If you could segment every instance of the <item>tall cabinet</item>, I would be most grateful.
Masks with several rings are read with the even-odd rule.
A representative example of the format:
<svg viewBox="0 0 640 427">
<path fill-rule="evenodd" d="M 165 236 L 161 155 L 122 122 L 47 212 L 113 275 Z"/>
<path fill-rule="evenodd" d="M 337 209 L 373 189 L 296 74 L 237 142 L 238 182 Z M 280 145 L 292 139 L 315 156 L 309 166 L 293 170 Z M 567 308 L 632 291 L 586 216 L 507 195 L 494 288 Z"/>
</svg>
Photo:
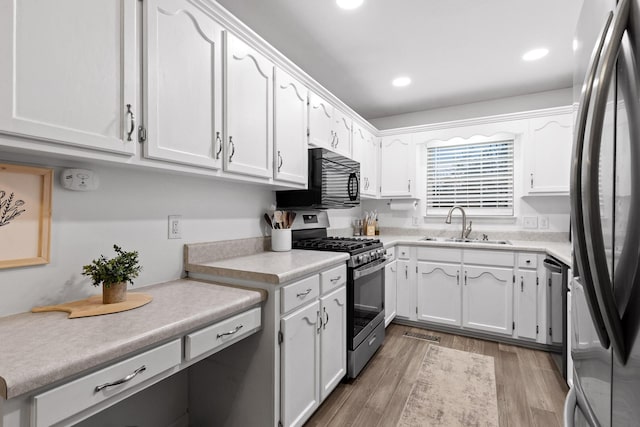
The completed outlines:
<svg viewBox="0 0 640 427">
<path fill-rule="evenodd" d="M 410 134 L 404 134 L 393 136 L 383 137 L 381 142 L 380 155 L 381 160 L 380 165 L 380 197 L 413 197 L 416 185 L 415 178 L 416 157 Z"/>
<path fill-rule="evenodd" d="M 62 0 L 51 2 L 34 0 L 2 1 L 0 7 L 0 132 L 128 155 L 136 153 L 136 139 L 135 125 L 139 107 L 136 103 L 136 2 L 117 0 L 90 2 L 78 0 Z"/>
</svg>

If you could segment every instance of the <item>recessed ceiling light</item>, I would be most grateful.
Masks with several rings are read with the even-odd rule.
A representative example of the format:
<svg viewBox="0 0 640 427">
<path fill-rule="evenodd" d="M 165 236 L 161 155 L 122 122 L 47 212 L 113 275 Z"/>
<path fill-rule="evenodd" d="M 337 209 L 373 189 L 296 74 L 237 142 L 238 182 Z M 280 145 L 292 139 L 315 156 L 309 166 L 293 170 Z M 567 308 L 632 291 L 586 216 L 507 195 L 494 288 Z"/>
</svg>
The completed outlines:
<svg viewBox="0 0 640 427">
<path fill-rule="evenodd" d="M 336 0 L 337 5 L 341 8 L 343 9 L 350 10 L 355 9 L 361 6 L 362 5 L 364 0 Z"/>
<path fill-rule="evenodd" d="M 411 83 L 411 79 L 410 78 L 405 76 L 395 78 L 392 82 L 392 85 L 396 87 L 402 87 L 407 86 Z"/>
<path fill-rule="evenodd" d="M 549 52 L 549 50 L 545 48 L 538 48 L 529 51 L 525 53 L 522 57 L 523 60 L 528 61 L 532 61 L 540 59 L 547 55 Z"/>
</svg>

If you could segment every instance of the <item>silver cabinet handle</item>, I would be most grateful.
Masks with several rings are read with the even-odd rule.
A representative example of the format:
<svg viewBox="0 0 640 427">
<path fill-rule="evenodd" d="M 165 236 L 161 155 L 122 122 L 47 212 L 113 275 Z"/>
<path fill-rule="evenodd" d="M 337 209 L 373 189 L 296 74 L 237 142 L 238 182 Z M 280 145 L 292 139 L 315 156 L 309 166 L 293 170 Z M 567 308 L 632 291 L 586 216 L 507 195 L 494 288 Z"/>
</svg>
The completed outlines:
<svg viewBox="0 0 640 427">
<path fill-rule="evenodd" d="M 408 279 L 408 266 L 405 265 L 405 278 Z"/>
<path fill-rule="evenodd" d="M 336 132 L 336 134 L 335 144 L 334 148 L 337 148 L 339 144 L 339 138 L 337 134 Z"/>
<path fill-rule="evenodd" d="M 323 307 L 323 309 L 325 316 L 323 327 L 323 329 L 326 329 L 326 327 L 329 321 L 329 315 L 327 311 L 326 312 L 326 307 Z"/>
<path fill-rule="evenodd" d="M 521 276 L 521 292 L 523 292 L 524 284 L 523 276 Z"/>
<path fill-rule="evenodd" d="M 320 332 L 323 326 L 323 319 L 319 310 L 317 312 L 317 324 L 319 321 L 319 325 L 317 327 L 317 333 L 321 333 Z"/>
<path fill-rule="evenodd" d="M 467 273 L 465 270 L 464 277 L 464 285 L 467 286 Z"/>
<path fill-rule="evenodd" d="M 335 148 L 335 141 L 336 135 L 334 131 L 332 129 L 330 135 L 331 135 L 331 139 L 330 146 L 333 148 Z"/>
<path fill-rule="evenodd" d="M 99 392 L 104 389 L 114 386 L 122 384 L 132 380 L 134 378 L 140 373 L 146 370 L 146 366 L 142 364 L 142 366 L 134 371 L 130 374 L 116 381 L 102 384 L 95 387 L 94 392 Z"/>
<path fill-rule="evenodd" d="M 229 162 L 232 162 L 232 159 L 235 153 L 235 145 L 232 140 L 232 136 L 229 136 L 229 145 L 231 146 L 232 150 L 229 156 Z"/>
<path fill-rule="evenodd" d="M 329 280 L 333 283 L 334 283 L 340 280 L 341 278 L 341 276 L 338 276 Z"/>
<path fill-rule="evenodd" d="M 410 193 L 411 189 L 411 181 L 409 178 L 408 183 L 408 190 Z"/>
<path fill-rule="evenodd" d="M 530 188 L 533 189 L 534 187 L 534 175 L 532 172 L 530 175 Z"/>
<path fill-rule="evenodd" d="M 220 136 L 220 132 L 216 132 L 216 136 L 214 144 L 214 150 L 215 148 L 216 142 L 218 145 L 218 149 L 215 155 L 215 158 L 218 159 L 220 158 L 220 155 L 222 151 L 222 140 Z"/>
<path fill-rule="evenodd" d="M 131 104 L 126 104 L 127 110 L 126 114 L 130 116 L 130 128 L 128 132 L 127 133 L 127 141 L 132 141 L 132 135 L 135 129 L 135 117 L 133 112 L 131 109 Z"/>
<path fill-rule="evenodd" d="M 597 299 L 592 282 L 591 273 L 588 268 L 588 264 L 585 229 L 582 206 L 582 170 L 585 133 L 588 126 L 588 114 L 594 87 L 596 74 L 601 54 L 614 15 L 610 11 L 602 28 L 592 54 L 586 75 L 579 103 L 579 107 L 576 118 L 572 155 L 570 190 L 570 213 L 576 263 L 576 275 L 581 277 L 587 301 L 598 337 L 601 343 L 605 348 L 609 347 L 610 341 L 602 317 L 597 307 Z"/>
<path fill-rule="evenodd" d="M 279 150 L 278 149 L 277 155 L 279 162 L 277 168 L 277 170 L 279 173 L 283 164 L 283 159 L 281 155 L 281 151 Z"/>
<path fill-rule="evenodd" d="M 299 298 L 307 296 L 312 290 L 311 287 L 304 292 L 298 293 L 295 295 Z"/>
<path fill-rule="evenodd" d="M 234 330 L 221 333 L 217 334 L 217 339 L 219 339 L 225 336 L 232 335 L 233 335 L 243 328 L 243 325 L 238 325 Z"/>
<path fill-rule="evenodd" d="M 616 77 L 616 63 L 622 63 L 623 68 L 629 65 L 625 60 L 622 39 L 626 31 L 631 1 L 622 0 L 617 5 L 609 35 L 601 55 L 601 60 L 596 75 L 597 86 L 594 95 L 593 106 L 589 112 L 590 123 L 586 132 L 582 176 L 583 185 L 582 190 L 584 226 L 588 263 L 592 272 L 593 287 L 595 291 L 597 304 L 613 347 L 620 361 L 625 364 L 629 354 L 622 321 L 619 314 L 605 255 L 605 247 L 599 197 L 600 180 L 599 175 L 602 135 L 608 102 L 608 92 L 612 82 Z M 632 182 L 637 181 L 637 166 L 631 158 Z M 629 126 L 632 141 L 639 136 L 631 120 Z M 626 244 L 619 260 L 624 260 L 628 255 L 629 248 Z M 625 101 L 637 102 L 636 93 L 632 93 L 634 98 L 624 97 Z M 622 89 L 629 89 L 623 76 L 620 80 Z M 627 231 L 632 233 L 632 227 Z M 637 286 L 637 281 L 631 289 Z M 630 104 L 627 108 L 634 108 Z M 617 52 L 621 52 L 620 58 Z"/>
<path fill-rule="evenodd" d="M 460 277 L 459 270 L 456 271 L 456 276 L 457 284 L 459 287 L 460 283 Z"/>
</svg>

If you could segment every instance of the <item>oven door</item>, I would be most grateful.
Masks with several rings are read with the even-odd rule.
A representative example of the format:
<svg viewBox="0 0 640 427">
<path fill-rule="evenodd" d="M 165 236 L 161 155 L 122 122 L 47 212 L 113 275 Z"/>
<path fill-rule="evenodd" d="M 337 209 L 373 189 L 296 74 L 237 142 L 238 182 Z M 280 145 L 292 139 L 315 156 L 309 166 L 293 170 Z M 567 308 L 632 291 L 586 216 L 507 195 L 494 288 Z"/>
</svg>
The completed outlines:
<svg viewBox="0 0 640 427">
<path fill-rule="evenodd" d="M 392 260 L 383 258 L 354 269 L 351 272 L 351 285 L 349 289 L 348 319 L 352 334 L 349 341 L 350 349 L 355 350 L 366 338 L 384 318 L 384 297 L 385 279 L 384 268 Z"/>
</svg>

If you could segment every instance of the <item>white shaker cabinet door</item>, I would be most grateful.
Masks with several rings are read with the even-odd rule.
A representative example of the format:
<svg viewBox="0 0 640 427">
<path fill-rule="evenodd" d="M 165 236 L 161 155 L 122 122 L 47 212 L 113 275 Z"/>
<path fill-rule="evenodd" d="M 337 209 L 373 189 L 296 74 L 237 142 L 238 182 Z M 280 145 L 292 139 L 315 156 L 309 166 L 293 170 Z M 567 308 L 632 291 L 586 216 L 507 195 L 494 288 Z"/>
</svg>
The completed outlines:
<svg viewBox="0 0 640 427">
<path fill-rule="evenodd" d="M 363 196 L 368 196 L 374 198 L 378 196 L 379 181 L 378 176 L 379 156 L 380 148 L 379 139 L 368 133 L 364 142 L 364 147 L 362 159 L 362 168 L 364 176 L 362 179 L 363 183 L 361 192 Z"/>
<path fill-rule="evenodd" d="M 454 326 L 461 326 L 461 268 L 459 264 L 453 265 L 439 263 L 423 262 L 418 262 L 418 320 L 420 320 Z"/>
<path fill-rule="evenodd" d="M 333 149 L 336 137 L 334 129 L 334 107 L 326 100 L 310 91 L 309 100 L 309 144 L 318 147 Z"/>
<path fill-rule="evenodd" d="M 384 137 L 382 140 L 380 156 L 381 160 L 380 185 L 381 189 L 380 193 L 381 197 L 411 197 L 415 189 L 415 167 L 416 157 L 413 151 L 413 145 L 411 139 L 411 135 L 399 135 L 397 136 Z"/>
<path fill-rule="evenodd" d="M 284 426 L 297 426 L 302 425 L 319 405 L 319 356 L 320 356 L 318 335 L 320 331 L 320 302 L 316 301 L 287 316 L 283 317 L 281 321 L 281 329 L 283 336 L 281 347 L 281 420 Z"/>
<path fill-rule="evenodd" d="M 275 155 L 274 178 L 281 181 L 303 184 L 307 184 L 307 138 L 306 134 L 308 126 L 307 108 L 308 94 L 307 88 L 283 70 L 276 68 L 275 77 L 275 105 L 274 118 L 275 122 L 274 137 L 274 151 Z"/>
<path fill-rule="evenodd" d="M 320 376 L 321 382 L 320 401 L 323 401 L 333 390 L 339 383 L 346 373 L 346 362 L 347 350 L 346 345 L 347 339 L 346 335 L 347 325 L 346 298 L 346 286 L 342 287 L 321 298 L 322 317 L 323 321 L 320 346 L 321 350 L 320 364 Z"/>
<path fill-rule="evenodd" d="M 220 168 L 222 163 L 222 48 L 224 28 L 185 0 L 148 0 L 143 3 L 145 8 L 145 108 L 147 135 L 144 152 L 145 157 L 210 168 Z"/>
<path fill-rule="evenodd" d="M 397 260 L 396 263 L 397 268 L 396 277 L 396 294 L 397 298 L 396 305 L 396 316 L 399 317 L 411 320 L 416 320 L 417 305 L 416 302 L 416 277 L 415 268 L 410 261 Z"/>
<path fill-rule="evenodd" d="M 268 59 L 234 35 L 229 33 L 227 37 L 226 62 L 226 140 L 224 144 L 224 167 L 225 171 L 266 178 L 271 178 L 273 161 L 272 153 L 273 143 L 273 82 L 274 66 Z"/>
<path fill-rule="evenodd" d="M 517 301 L 518 305 L 517 310 L 516 328 L 518 337 L 520 338 L 537 339 L 537 290 L 538 286 L 537 281 L 537 273 L 535 270 L 531 271 L 525 270 L 519 270 L 516 275 L 515 291 L 517 295 Z"/>
<path fill-rule="evenodd" d="M 346 157 L 352 158 L 352 146 L 351 142 L 352 130 L 352 120 L 346 116 L 343 112 L 337 109 L 334 109 L 334 125 L 335 139 L 332 149 L 336 152 Z"/>
<path fill-rule="evenodd" d="M 397 261 L 393 261 L 385 267 L 385 300 L 384 304 L 385 308 L 385 327 L 387 327 L 396 316 L 397 300 Z"/>
<path fill-rule="evenodd" d="M 138 110 L 136 103 L 136 1 L 114 0 L 95 1 L 77 0 L 39 1 L 35 0 L 0 1 L 0 101 L 0 132 L 24 136 L 129 155 L 135 153 L 137 137 L 134 118 Z"/>
<path fill-rule="evenodd" d="M 463 287 L 463 327 L 511 336 L 513 331 L 513 268 L 483 267 L 464 267 Z"/>
</svg>

